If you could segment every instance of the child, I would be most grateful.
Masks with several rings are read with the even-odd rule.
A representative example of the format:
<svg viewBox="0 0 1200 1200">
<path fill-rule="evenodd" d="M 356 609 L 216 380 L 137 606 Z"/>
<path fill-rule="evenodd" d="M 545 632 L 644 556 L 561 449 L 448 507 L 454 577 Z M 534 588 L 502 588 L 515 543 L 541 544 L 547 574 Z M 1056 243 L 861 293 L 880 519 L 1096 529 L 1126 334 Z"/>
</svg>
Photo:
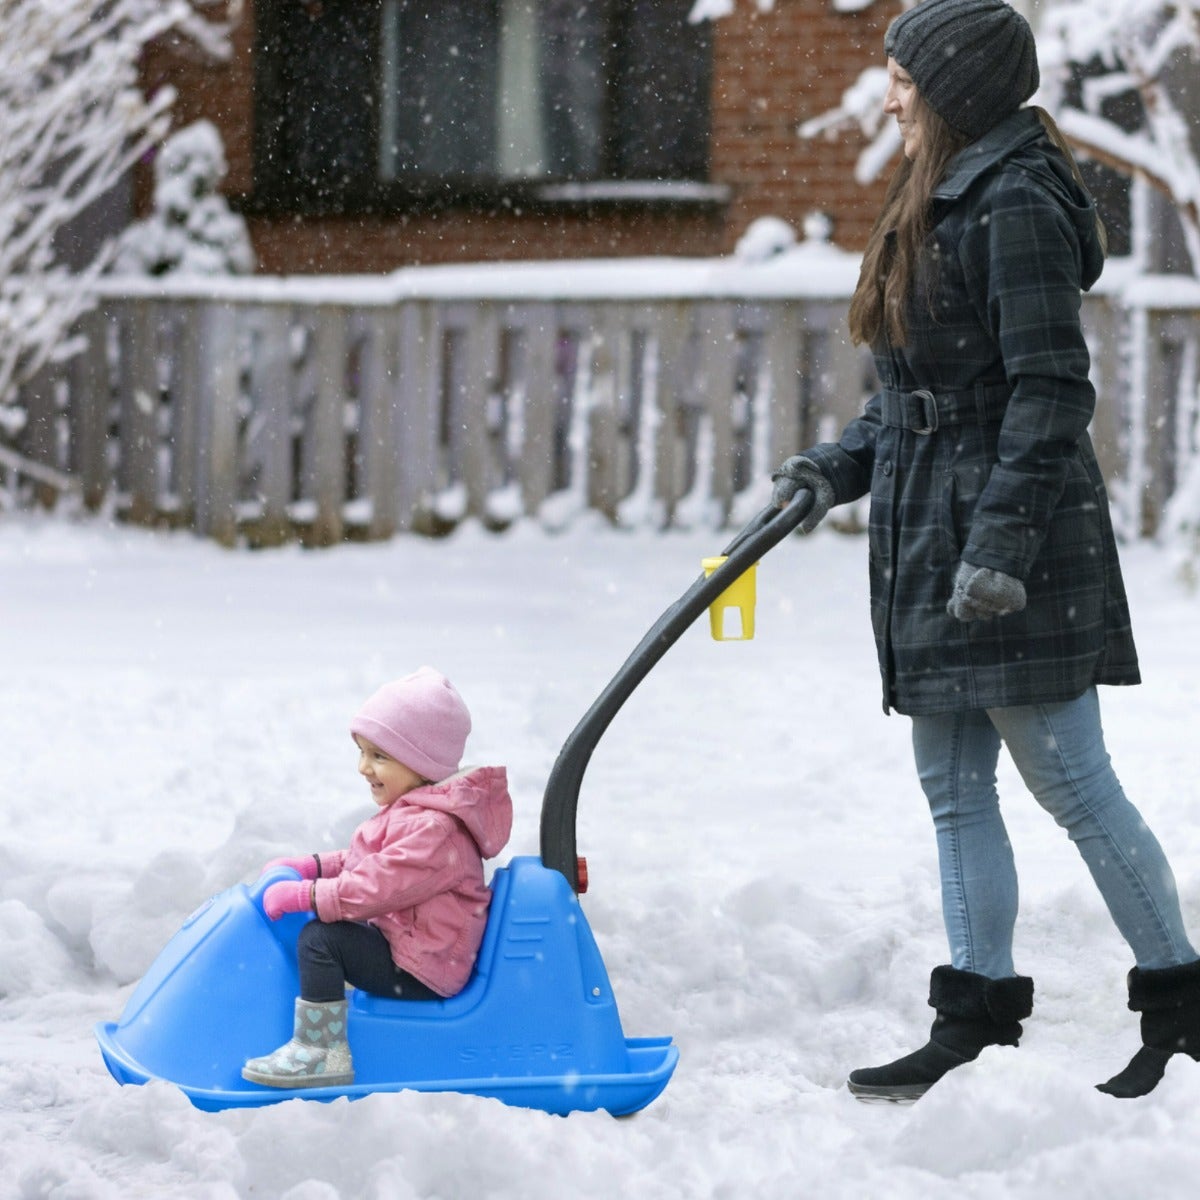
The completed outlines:
<svg viewBox="0 0 1200 1200">
<path fill-rule="evenodd" d="M 296 869 L 303 878 L 271 885 L 263 895 L 264 912 L 273 920 L 292 912 L 314 912 L 297 939 L 301 994 L 296 1001 L 293 1038 L 272 1053 L 247 1061 L 242 1073 L 247 1081 L 282 1088 L 345 1085 L 355 1078 L 346 1033 L 346 983 L 374 994 L 409 999 L 434 999 L 455 995 L 468 981 L 485 928 L 491 891 L 484 884 L 482 859 L 495 856 L 507 842 L 512 825 L 512 806 L 504 767 L 458 768 L 471 723 L 465 704 L 448 680 L 429 667 L 423 668 L 378 690 L 362 707 L 349 726 L 359 750 L 359 767 L 379 811 L 356 829 L 349 849 L 272 861 Z"/>
</svg>

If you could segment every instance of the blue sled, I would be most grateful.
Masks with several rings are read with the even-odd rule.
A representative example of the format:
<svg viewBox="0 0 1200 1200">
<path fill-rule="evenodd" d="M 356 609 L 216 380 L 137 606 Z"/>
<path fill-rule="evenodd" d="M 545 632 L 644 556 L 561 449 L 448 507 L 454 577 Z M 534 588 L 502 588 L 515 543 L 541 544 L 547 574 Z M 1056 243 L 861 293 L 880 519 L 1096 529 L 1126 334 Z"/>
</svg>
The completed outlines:
<svg viewBox="0 0 1200 1200">
<path fill-rule="evenodd" d="M 768 505 L 725 547 L 725 564 L 701 576 L 658 619 L 572 732 L 554 764 L 542 801 L 540 858 L 520 857 L 495 872 L 489 921 L 474 975 L 462 993 L 446 1001 L 397 1001 L 353 992 L 348 1027 L 357 1082 L 348 1087 L 283 1090 L 247 1083 L 239 1074 L 246 1059 L 269 1052 L 290 1038 L 298 988 L 295 942 L 307 914 L 269 921 L 260 908 L 266 886 L 297 873 L 278 869 L 214 897 L 189 918 L 152 965 L 116 1023 L 100 1023 L 95 1030 L 108 1069 L 120 1083 L 172 1082 L 203 1110 L 261 1106 L 292 1098 L 323 1100 L 405 1090 L 467 1092 L 557 1114 L 605 1109 L 617 1117 L 641 1110 L 665 1089 L 679 1058 L 670 1038 L 625 1039 L 609 979 L 577 897 L 584 883 L 576 842 L 576 811 L 583 774 L 598 740 L 634 689 L 705 608 L 731 583 L 799 525 L 814 503 L 812 492 L 802 489 L 784 511 Z"/>
<path fill-rule="evenodd" d="M 556 1114 L 604 1109 L 617 1117 L 639 1111 L 666 1087 L 679 1058 L 670 1038 L 625 1038 L 607 973 L 574 890 L 562 874 L 533 857 L 519 857 L 494 873 L 489 921 L 474 974 L 463 992 L 445 1001 L 402 1001 L 352 992 L 347 1026 L 357 1080 L 347 1087 L 275 1089 L 243 1081 L 240 1072 L 245 1059 L 270 1051 L 291 1037 L 294 1000 L 299 990 L 294 942 L 307 915 L 291 915 L 273 923 L 262 912 L 261 899 L 267 885 L 296 873 L 278 867 L 251 885 L 238 885 L 206 902 L 171 939 L 132 994 L 119 1021 L 98 1023 L 95 1031 L 107 1067 L 118 1082 L 139 1084 L 158 1078 L 178 1086 L 198 1108 L 209 1110 L 261 1106 L 294 1098 L 326 1101 L 403 1090 L 470 1093 Z"/>
</svg>

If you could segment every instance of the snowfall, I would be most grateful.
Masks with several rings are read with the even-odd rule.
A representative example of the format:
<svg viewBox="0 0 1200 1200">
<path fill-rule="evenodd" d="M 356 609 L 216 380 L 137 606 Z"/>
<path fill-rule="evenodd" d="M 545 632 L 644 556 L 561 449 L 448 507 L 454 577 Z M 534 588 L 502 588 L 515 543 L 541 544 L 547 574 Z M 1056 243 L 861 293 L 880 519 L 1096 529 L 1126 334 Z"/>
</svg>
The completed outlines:
<svg viewBox="0 0 1200 1200">
<path fill-rule="evenodd" d="M 450 536 L 325 550 L 225 551 L 187 534 L 139 531 L 104 518 L 8 513 L 0 521 L 0 1195 L 26 1198 L 279 1197 L 287 1200 L 601 1197 L 782 1198 L 1185 1197 L 1200 1174 L 1200 1063 L 1177 1057 L 1151 1097 L 1121 1102 L 1094 1091 L 1138 1046 L 1136 1018 L 1123 1004 L 1129 957 L 1071 845 L 1003 763 L 1000 783 L 1023 881 L 1017 967 L 1036 979 L 1036 1005 L 1020 1049 L 990 1049 L 912 1106 L 863 1105 L 845 1090 L 846 1072 L 914 1048 L 928 1034 L 928 971 L 945 960 L 932 832 L 911 765 L 907 719 L 883 714 L 867 615 L 865 539 L 829 529 L 787 539 L 759 564 L 756 638 L 715 642 L 703 619 L 687 630 L 620 711 L 595 753 L 580 792 L 579 839 L 592 879 L 582 906 L 600 945 L 628 1036 L 674 1036 L 680 1063 L 664 1094 L 635 1116 L 550 1115 L 468 1095 L 402 1092 L 323 1104 L 301 1099 L 252 1110 L 203 1113 L 169 1082 L 120 1087 L 103 1066 L 92 1027 L 117 1018 L 136 983 L 183 920 L 210 896 L 254 878 L 270 857 L 343 845 L 371 807 L 346 728 L 351 714 L 378 684 L 428 662 L 452 677 L 473 710 L 469 762 L 506 764 L 517 811 L 508 856 L 537 853 L 541 792 L 562 742 L 647 629 L 730 536 L 712 531 L 621 531 L 582 519 L 557 535 L 527 520 L 500 534 L 469 523 Z M 1200 936 L 1200 598 L 1183 585 L 1169 549 L 1142 541 L 1122 549 L 1146 683 L 1103 692 L 1106 733 L 1118 772 L 1172 858 L 1191 931 Z"/>
</svg>

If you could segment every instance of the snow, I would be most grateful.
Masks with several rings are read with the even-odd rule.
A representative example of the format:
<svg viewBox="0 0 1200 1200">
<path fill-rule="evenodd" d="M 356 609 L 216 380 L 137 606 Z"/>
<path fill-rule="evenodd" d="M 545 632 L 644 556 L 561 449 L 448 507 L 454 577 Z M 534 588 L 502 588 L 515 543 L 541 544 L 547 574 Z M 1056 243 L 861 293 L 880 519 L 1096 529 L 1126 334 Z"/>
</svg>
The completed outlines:
<svg viewBox="0 0 1200 1200">
<path fill-rule="evenodd" d="M 450 537 L 304 551 L 227 552 L 190 537 L 33 515 L 7 515 L 0 525 L 0 801 L 5 815 L 0 867 L 0 1192 L 19 1197 L 361 1198 L 737 1197 L 1179 1197 L 1192 1194 L 1200 1162 L 1200 1063 L 1174 1059 L 1159 1090 L 1141 1101 L 1117 1102 L 1094 1090 L 1137 1046 L 1136 1018 L 1124 1009 L 1123 978 L 1130 961 L 1074 851 L 1004 765 L 1002 781 L 1023 887 L 1018 966 L 1037 980 L 1037 1003 L 1020 1050 L 991 1049 L 910 1108 L 860 1105 L 841 1086 L 846 1072 L 915 1046 L 928 1029 L 927 972 L 944 958 L 931 830 L 911 767 L 907 721 L 882 715 L 866 611 L 865 542 L 826 530 L 784 543 L 759 565 L 756 640 L 715 644 L 698 621 L 636 692 L 597 748 L 581 794 L 579 845 L 590 861 L 591 889 L 584 900 L 631 1036 L 673 1034 L 682 1060 L 664 1096 L 630 1120 L 580 1113 L 563 1120 L 469 1096 L 398 1094 L 324 1105 L 298 1101 L 253 1112 L 201 1113 L 168 1084 L 120 1088 L 105 1072 L 90 1028 L 118 1015 L 135 981 L 189 911 L 277 854 L 340 845 L 368 809 L 345 727 L 352 711 L 379 682 L 431 662 L 457 682 L 475 717 L 468 759 L 508 765 L 517 811 L 509 854 L 536 853 L 541 790 L 562 741 L 650 624 L 729 537 L 702 530 L 655 535 L 579 520 L 557 537 L 526 521 L 499 535 L 469 524 Z M 1161 547 L 1138 542 L 1123 551 L 1147 685 L 1104 692 L 1107 735 L 1117 767 L 1174 861 L 1191 930 L 1200 932 L 1200 790 L 1194 720 L 1200 698 L 1200 608 Z"/>
<path fill-rule="evenodd" d="M 717 20 L 731 15 L 735 8 L 735 0 L 695 0 L 688 16 L 689 22 L 696 23 L 707 20 Z M 764 13 L 772 11 L 774 7 L 774 0 L 754 0 L 758 11 Z"/>
<path fill-rule="evenodd" d="M 160 275 L 172 272 L 195 275 L 248 274 L 254 270 L 255 258 L 243 216 L 233 213 L 225 197 L 217 190 L 228 169 L 220 131 L 208 120 L 198 120 L 169 136 L 154 156 L 154 212 L 145 219 L 133 222 L 119 235 L 112 273 Z"/>
<path fill-rule="evenodd" d="M 450 300 L 547 301 L 564 300 L 637 301 L 698 298 L 845 298 L 853 293 L 862 257 L 822 239 L 820 222 L 807 222 L 816 236 L 782 248 L 764 261 L 727 256 L 704 257 L 662 256 L 576 260 L 493 261 L 406 267 L 382 275 L 234 276 L 201 277 L 171 274 L 155 277 L 126 276 L 98 280 L 92 289 L 97 296 L 197 298 L 265 303 L 393 305 L 409 299 Z"/>
</svg>

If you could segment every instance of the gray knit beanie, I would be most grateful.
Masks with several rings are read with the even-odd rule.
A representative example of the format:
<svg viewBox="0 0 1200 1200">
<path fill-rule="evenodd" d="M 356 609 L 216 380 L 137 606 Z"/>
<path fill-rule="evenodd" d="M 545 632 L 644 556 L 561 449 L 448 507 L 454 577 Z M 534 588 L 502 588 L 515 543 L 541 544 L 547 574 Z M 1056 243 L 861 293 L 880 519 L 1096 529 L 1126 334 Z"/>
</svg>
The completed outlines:
<svg viewBox="0 0 1200 1200">
<path fill-rule="evenodd" d="M 1003 0 L 926 0 L 896 18 L 885 35 L 884 51 L 911 75 L 923 100 L 953 128 L 976 139 L 1018 108 L 1038 89 L 1039 73 L 1034 37 L 1027 20 Z"/>
</svg>

